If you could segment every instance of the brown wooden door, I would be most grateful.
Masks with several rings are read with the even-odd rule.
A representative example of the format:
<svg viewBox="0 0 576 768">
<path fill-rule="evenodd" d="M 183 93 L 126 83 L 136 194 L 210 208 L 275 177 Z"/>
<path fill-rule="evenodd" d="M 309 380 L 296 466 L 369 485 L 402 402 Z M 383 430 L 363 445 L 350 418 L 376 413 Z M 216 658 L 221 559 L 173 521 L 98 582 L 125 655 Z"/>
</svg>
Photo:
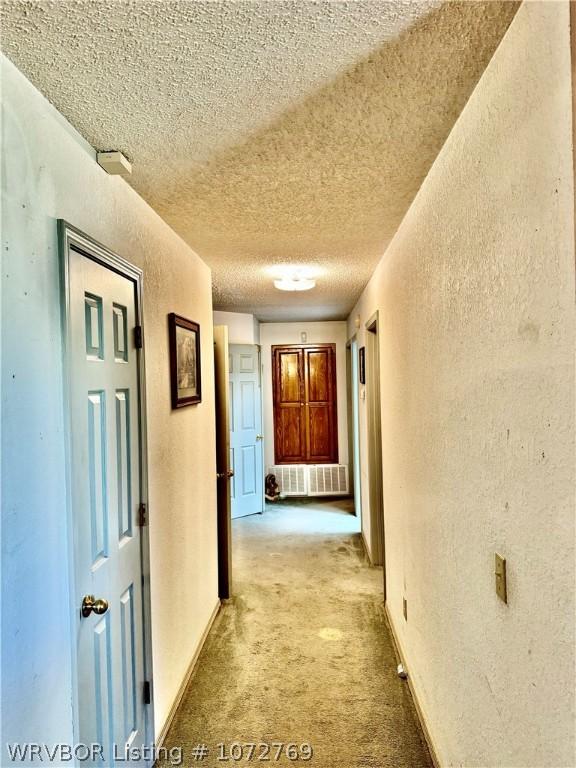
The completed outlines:
<svg viewBox="0 0 576 768">
<path fill-rule="evenodd" d="M 336 396 L 336 365 L 334 344 L 315 345 L 276 346 L 272 348 L 275 438 L 275 463 L 338 463 Z"/>
<path fill-rule="evenodd" d="M 292 347 L 282 348 L 273 347 L 273 376 L 275 439 L 275 457 L 276 463 L 304 463 L 306 459 L 306 432 L 304 414 L 304 399 L 305 395 L 303 357 L 301 349 Z"/>
</svg>

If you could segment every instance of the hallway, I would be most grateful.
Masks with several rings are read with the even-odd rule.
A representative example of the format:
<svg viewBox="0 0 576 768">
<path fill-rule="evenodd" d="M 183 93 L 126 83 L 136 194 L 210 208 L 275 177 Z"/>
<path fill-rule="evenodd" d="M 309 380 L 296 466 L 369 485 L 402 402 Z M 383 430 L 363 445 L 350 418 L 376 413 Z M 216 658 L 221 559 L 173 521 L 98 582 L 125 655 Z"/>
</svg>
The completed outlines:
<svg viewBox="0 0 576 768">
<path fill-rule="evenodd" d="M 382 570 L 368 566 L 362 547 L 357 518 L 349 514 L 350 501 L 304 501 L 268 506 L 266 513 L 234 521 L 234 599 L 223 606 L 201 654 L 197 667 L 163 746 L 183 748 L 183 765 L 198 765 L 189 751 L 197 744 L 206 744 L 211 751 L 205 765 L 219 765 L 217 744 L 260 742 L 309 743 L 315 752 L 309 764 L 322 768 L 417 768 L 431 765 L 406 684 L 397 677 L 394 650 L 384 620 L 382 597 Z M 291 764 L 284 754 L 279 764 Z"/>
</svg>

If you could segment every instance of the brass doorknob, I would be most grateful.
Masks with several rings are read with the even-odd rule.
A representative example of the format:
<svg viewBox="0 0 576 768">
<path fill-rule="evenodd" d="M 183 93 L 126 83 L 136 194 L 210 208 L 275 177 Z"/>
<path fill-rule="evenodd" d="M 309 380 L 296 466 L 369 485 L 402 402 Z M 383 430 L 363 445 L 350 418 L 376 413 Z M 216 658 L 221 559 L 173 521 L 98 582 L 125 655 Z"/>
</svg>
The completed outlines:
<svg viewBox="0 0 576 768">
<path fill-rule="evenodd" d="M 228 478 L 232 478 L 234 475 L 234 471 L 232 470 L 228 470 L 227 472 L 227 476 Z"/>
<path fill-rule="evenodd" d="M 260 434 L 259 434 L 257 435 L 256 436 L 256 440 L 259 441 L 263 440 L 264 436 Z"/>
<path fill-rule="evenodd" d="M 97 599 L 92 595 L 87 595 L 83 597 L 81 611 L 83 617 L 88 617 L 92 612 L 98 615 L 101 615 L 107 612 L 109 605 L 107 600 L 101 598 Z"/>
</svg>

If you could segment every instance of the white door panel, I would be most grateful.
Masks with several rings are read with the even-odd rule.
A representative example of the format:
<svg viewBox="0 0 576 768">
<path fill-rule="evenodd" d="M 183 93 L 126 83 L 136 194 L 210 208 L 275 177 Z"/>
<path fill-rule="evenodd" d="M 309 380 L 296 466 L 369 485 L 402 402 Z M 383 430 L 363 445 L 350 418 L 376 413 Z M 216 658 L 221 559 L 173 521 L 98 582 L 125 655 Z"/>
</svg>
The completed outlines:
<svg viewBox="0 0 576 768">
<path fill-rule="evenodd" d="M 94 612 L 80 618 L 77 625 L 78 735 L 81 743 L 102 745 L 103 760 L 96 759 L 96 765 L 127 765 L 121 759 L 129 747 L 143 754 L 146 737 L 144 691 L 145 674 L 141 544 L 138 517 L 141 484 L 140 457 L 138 362 L 133 333 L 136 322 L 136 298 L 134 282 L 71 248 L 69 254 L 69 334 L 71 433 L 70 471 L 75 555 L 75 597 L 79 615 L 84 596 L 107 600 L 108 608 L 102 615 Z M 147 765 L 143 761 L 131 761 L 130 765 Z"/>
<path fill-rule="evenodd" d="M 230 345 L 230 423 L 231 465 L 234 472 L 234 487 L 232 499 L 232 518 L 263 512 L 264 506 L 262 422 L 260 356 L 259 346 L 254 345 Z"/>
</svg>

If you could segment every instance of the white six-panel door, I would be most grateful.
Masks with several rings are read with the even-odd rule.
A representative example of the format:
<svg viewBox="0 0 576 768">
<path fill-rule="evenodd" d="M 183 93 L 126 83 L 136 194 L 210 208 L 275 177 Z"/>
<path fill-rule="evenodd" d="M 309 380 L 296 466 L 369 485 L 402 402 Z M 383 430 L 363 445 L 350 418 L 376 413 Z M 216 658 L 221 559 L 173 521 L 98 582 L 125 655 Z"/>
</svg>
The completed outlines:
<svg viewBox="0 0 576 768">
<path fill-rule="evenodd" d="M 138 516 L 140 497 L 140 457 L 138 367 L 134 338 L 136 298 L 134 282 L 71 248 L 69 252 L 69 341 L 71 432 L 70 478 L 75 554 L 75 593 L 77 616 L 78 733 L 81 743 L 102 745 L 103 760 L 95 759 L 96 765 L 146 765 L 146 761 L 122 762 L 114 756 L 125 756 L 127 748 L 145 754 L 144 651 L 141 540 Z M 89 615 L 81 616 L 81 606 L 89 595 L 102 602 Z"/>
<path fill-rule="evenodd" d="M 230 465 L 234 472 L 231 487 L 231 499 L 232 519 L 264 511 L 263 457 L 262 415 L 261 392 L 260 351 L 257 345 L 229 345 L 230 419 Z"/>
</svg>

